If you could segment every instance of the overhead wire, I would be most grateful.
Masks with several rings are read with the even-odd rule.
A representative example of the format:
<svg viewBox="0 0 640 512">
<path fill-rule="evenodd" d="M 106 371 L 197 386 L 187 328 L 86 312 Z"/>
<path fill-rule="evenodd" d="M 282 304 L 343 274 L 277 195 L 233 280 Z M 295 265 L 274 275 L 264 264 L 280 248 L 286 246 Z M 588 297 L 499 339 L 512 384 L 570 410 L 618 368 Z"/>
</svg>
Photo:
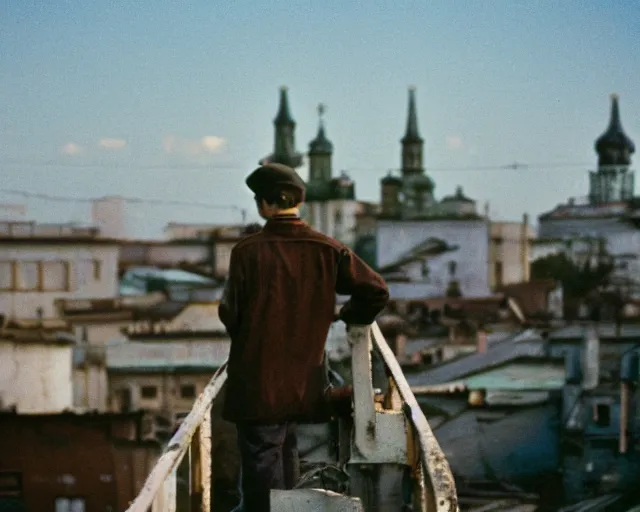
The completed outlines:
<svg viewBox="0 0 640 512">
<path fill-rule="evenodd" d="M 96 170 L 103 169 L 152 170 L 201 171 L 211 172 L 232 171 L 246 171 L 246 166 L 230 165 L 186 164 L 156 164 L 150 165 L 98 163 L 78 163 L 47 161 L 40 162 L 30 161 L 21 161 L 10 159 L 0 160 L 0 165 L 24 166 L 29 167 L 54 167 L 62 169 L 69 169 Z M 494 165 L 448 166 L 450 167 L 424 166 L 427 172 L 433 171 L 462 172 L 485 171 L 526 170 L 541 170 L 575 168 L 588 168 L 593 163 L 579 162 L 554 162 L 524 163 L 515 161 L 511 163 Z M 346 171 L 379 172 L 384 172 L 383 167 L 348 167 Z M 388 169 L 392 171 L 399 171 L 399 169 Z"/>
<path fill-rule="evenodd" d="M 169 200 L 159 199 L 147 199 L 147 198 L 113 195 L 123 201 L 131 203 L 144 204 L 169 205 L 191 206 L 214 209 L 228 209 L 243 210 L 239 205 L 226 205 L 188 201 Z M 94 198 L 63 196 L 47 194 L 15 189 L 0 189 L 0 193 L 21 196 L 25 198 L 33 198 L 56 202 L 73 203 L 92 203 L 98 199 Z"/>
<path fill-rule="evenodd" d="M 191 170 L 220 171 L 239 170 L 244 168 L 232 166 L 215 166 L 201 165 L 179 166 L 163 165 L 143 166 L 100 164 L 93 164 L 89 165 L 81 164 L 46 162 L 32 163 L 20 162 L 13 160 L 0 160 L 0 164 L 35 166 L 56 167 L 67 169 L 80 169 L 85 170 L 109 168 L 117 169 L 154 170 Z M 575 167 L 583 168 L 589 165 L 582 162 L 553 162 L 529 164 L 515 162 L 510 164 L 486 166 L 436 167 L 427 167 L 426 172 L 437 171 L 455 172 L 492 171 L 555 169 Z M 234 210 L 246 215 L 246 209 L 241 206 L 232 204 L 219 204 L 199 202 L 149 198 L 145 198 L 137 196 L 122 196 L 118 194 L 112 194 L 117 198 L 128 203 L 138 204 L 182 206 L 222 210 Z M 7 189 L 1 188 L 0 193 L 24 197 L 26 199 L 37 199 L 46 201 L 68 203 L 93 203 L 97 198 L 64 196 L 17 189 Z M 348 171 L 377 172 L 383 174 L 381 168 L 352 168 Z M 395 168 L 390 171 L 397 171 Z"/>
</svg>

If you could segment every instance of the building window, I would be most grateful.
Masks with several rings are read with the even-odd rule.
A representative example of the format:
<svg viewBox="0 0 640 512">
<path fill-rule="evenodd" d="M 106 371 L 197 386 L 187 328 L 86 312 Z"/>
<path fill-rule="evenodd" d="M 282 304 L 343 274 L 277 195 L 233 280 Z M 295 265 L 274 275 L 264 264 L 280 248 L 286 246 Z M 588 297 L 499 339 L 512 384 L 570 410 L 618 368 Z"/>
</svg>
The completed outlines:
<svg viewBox="0 0 640 512">
<path fill-rule="evenodd" d="M 426 260 L 423 260 L 421 264 L 421 267 L 422 279 L 426 281 L 430 278 L 429 277 L 430 271 L 428 263 Z"/>
<path fill-rule="evenodd" d="M 334 222 L 338 227 L 342 222 L 343 217 L 341 209 L 339 207 L 335 210 L 334 215 Z"/>
<path fill-rule="evenodd" d="M 55 512 L 85 512 L 85 502 L 84 498 L 57 498 L 55 501 Z"/>
<path fill-rule="evenodd" d="M 38 289 L 39 281 L 39 267 L 38 262 L 18 262 L 18 286 L 20 290 L 32 291 Z"/>
<path fill-rule="evenodd" d="M 6 291 L 14 289 L 14 263 L 10 261 L 0 261 L 0 290 Z"/>
<path fill-rule="evenodd" d="M 502 286 L 503 282 L 503 267 L 502 262 L 495 262 L 494 265 L 494 281 L 496 286 Z"/>
<path fill-rule="evenodd" d="M 186 399 L 191 399 L 195 398 L 196 394 L 196 390 L 195 385 L 191 384 L 187 384 L 189 385 L 182 385 L 180 389 L 180 394 L 181 398 Z"/>
<path fill-rule="evenodd" d="M 69 268 L 67 263 L 62 261 L 49 261 L 41 263 L 42 289 L 46 291 L 67 291 L 69 288 Z"/>
<path fill-rule="evenodd" d="M 93 277 L 94 281 L 98 281 L 102 279 L 102 263 L 100 260 L 94 259 L 92 262 Z"/>
<path fill-rule="evenodd" d="M 142 386 L 141 389 L 141 398 L 146 399 L 154 399 L 157 397 L 158 391 L 156 386 Z"/>
<path fill-rule="evenodd" d="M 610 412 L 610 408 L 609 404 L 599 403 L 594 406 L 594 421 L 598 427 L 609 427 L 611 421 Z"/>
</svg>

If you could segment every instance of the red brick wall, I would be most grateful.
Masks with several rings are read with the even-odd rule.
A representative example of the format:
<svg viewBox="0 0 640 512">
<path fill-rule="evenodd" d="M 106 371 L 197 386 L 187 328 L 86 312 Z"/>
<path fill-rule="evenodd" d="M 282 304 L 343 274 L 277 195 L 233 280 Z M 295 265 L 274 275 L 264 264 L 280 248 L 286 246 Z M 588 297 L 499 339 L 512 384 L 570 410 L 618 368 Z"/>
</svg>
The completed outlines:
<svg viewBox="0 0 640 512">
<path fill-rule="evenodd" d="M 160 448 L 154 445 L 144 446 L 132 439 L 112 437 L 112 431 L 132 431 L 125 424 L 135 425 L 137 418 L 119 419 L 109 416 L 66 415 L 34 416 L 0 415 L 0 471 L 21 472 L 23 482 L 23 496 L 27 510 L 54 510 L 56 497 L 85 498 L 86 510 L 105 510 L 108 505 L 115 511 L 124 510 L 140 488 L 140 475 L 148 473 Z"/>
</svg>

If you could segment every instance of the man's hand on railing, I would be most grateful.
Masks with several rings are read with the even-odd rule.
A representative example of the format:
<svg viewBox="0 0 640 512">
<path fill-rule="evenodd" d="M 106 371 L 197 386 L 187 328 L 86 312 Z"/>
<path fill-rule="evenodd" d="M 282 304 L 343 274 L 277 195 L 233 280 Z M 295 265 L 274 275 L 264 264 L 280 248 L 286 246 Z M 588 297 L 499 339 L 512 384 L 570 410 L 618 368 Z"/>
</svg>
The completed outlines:
<svg viewBox="0 0 640 512">
<path fill-rule="evenodd" d="M 342 318 L 340 313 L 336 313 L 333 318 L 333 322 L 343 321 L 345 324 L 346 332 L 349 333 L 355 325 L 356 324 L 350 324 L 346 322 L 344 322 L 344 319 Z"/>
</svg>

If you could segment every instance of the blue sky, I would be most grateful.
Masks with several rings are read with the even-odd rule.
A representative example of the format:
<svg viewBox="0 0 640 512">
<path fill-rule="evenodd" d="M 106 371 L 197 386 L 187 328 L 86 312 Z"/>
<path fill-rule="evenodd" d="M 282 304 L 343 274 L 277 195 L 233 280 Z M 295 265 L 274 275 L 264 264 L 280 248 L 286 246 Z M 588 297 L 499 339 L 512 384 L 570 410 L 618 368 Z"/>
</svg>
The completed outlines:
<svg viewBox="0 0 640 512">
<path fill-rule="evenodd" d="M 150 234 L 169 221 L 239 221 L 238 208 L 254 208 L 243 179 L 272 148 L 279 85 L 288 85 L 299 150 L 305 151 L 317 128 L 316 104 L 325 102 L 327 132 L 334 144 L 334 172 L 349 171 L 360 199 L 378 200 L 380 178 L 399 165 L 408 86 L 416 85 L 420 128 L 425 141 L 425 166 L 435 181 L 438 198 L 451 193 L 459 183 L 481 206 L 488 200 L 493 218 L 518 220 L 525 211 L 534 217 L 569 197 L 587 193 L 587 171 L 597 164 L 592 142 L 607 127 L 610 92 L 619 93 L 622 119 L 627 134 L 640 145 L 640 5 L 637 1 L 439 1 L 421 2 L 289 1 L 183 2 L 2 0 L 0 4 L 0 188 L 82 198 L 112 194 L 218 205 L 210 209 L 195 206 L 132 204 L 131 212 L 137 233 Z M 88 205 L 31 198 L 26 201 L 32 216 L 40 220 L 87 220 Z M 490 170 L 516 161 L 531 165 L 527 170 Z M 24 201 L 20 197 L 0 193 L 0 202 Z"/>
</svg>

